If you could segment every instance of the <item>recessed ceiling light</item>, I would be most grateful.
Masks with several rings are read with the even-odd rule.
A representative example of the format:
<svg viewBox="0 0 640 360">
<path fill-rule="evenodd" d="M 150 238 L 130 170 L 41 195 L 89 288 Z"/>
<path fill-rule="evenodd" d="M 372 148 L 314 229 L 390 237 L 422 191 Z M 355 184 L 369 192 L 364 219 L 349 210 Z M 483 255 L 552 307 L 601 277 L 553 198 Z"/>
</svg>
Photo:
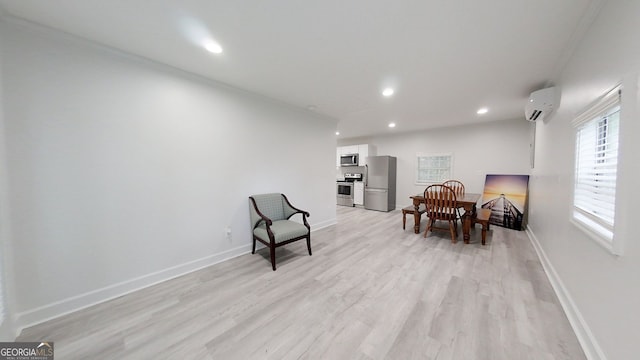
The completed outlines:
<svg viewBox="0 0 640 360">
<path fill-rule="evenodd" d="M 396 124 L 392 122 L 388 124 L 389 129 L 390 128 L 394 128 L 396 125 Z"/>
<path fill-rule="evenodd" d="M 208 41 L 210 42 L 205 43 L 204 48 L 208 51 L 215 54 L 219 54 L 223 52 L 223 50 L 221 46 L 217 43 L 212 41 Z"/>
<path fill-rule="evenodd" d="M 382 95 L 386 97 L 389 97 L 393 95 L 394 93 L 394 89 L 392 88 L 386 88 L 382 91 Z"/>
<path fill-rule="evenodd" d="M 482 115 L 482 114 L 486 114 L 488 112 L 488 108 L 479 108 L 481 109 L 477 110 L 477 114 Z"/>
<path fill-rule="evenodd" d="M 340 135 L 340 132 L 338 131 L 335 132 L 336 135 Z"/>
</svg>

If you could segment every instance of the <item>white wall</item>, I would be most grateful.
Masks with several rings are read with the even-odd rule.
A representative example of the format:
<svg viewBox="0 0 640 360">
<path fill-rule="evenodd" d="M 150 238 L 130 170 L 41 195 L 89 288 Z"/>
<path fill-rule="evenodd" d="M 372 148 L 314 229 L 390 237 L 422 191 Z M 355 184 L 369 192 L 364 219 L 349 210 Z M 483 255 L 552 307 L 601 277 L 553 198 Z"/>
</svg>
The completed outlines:
<svg viewBox="0 0 640 360">
<path fill-rule="evenodd" d="M 16 310 L 19 326 L 30 324 L 250 251 L 248 196 L 255 193 L 285 192 L 294 204 L 311 212 L 310 224 L 316 229 L 335 222 L 335 120 L 298 109 L 64 35 L 11 21 L 3 25 L 3 77 L 8 171 L 14 263 Z M 225 227 L 232 227 L 232 239 L 225 239 Z M 269 264 L 265 262 L 265 271 L 271 271 Z"/>
<path fill-rule="evenodd" d="M 638 25 L 640 21 L 640 1 L 610 1 L 605 3 L 599 15 L 563 71 L 558 85 L 562 93 L 561 104 L 555 116 L 537 126 L 536 163 L 530 185 L 530 214 L 529 229 L 540 251 L 555 285 L 590 359 L 635 359 L 640 353 L 640 345 L 637 334 L 640 321 L 640 283 L 637 278 L 640 273 L 640 245 L 637 234 L 633 233 L 640 196 L 636 186 L 640 175 L 638 156 L 640 152 L 638 116 L 638 73 L 640 69 L 640 48 L 638 44 Z M 620 157 L 615 236 L 624 242 L 624 255 L 617 257 L 598 245 L 569 222 L 572 196 L 574 157 L 574 130 L 570 124 L 572 118 L 590 103 L 620 82 L 624 85 L 622 104 Z"/>
<path fill-rule="evenodd" d="M 454 157 L 453 178 L 463 181 L 467 192 L 482 193 L 486 174 L 530 174 L 530 157 L 529 146 L 531 139 L 532 126 L 524 118 L 515 120 L 483 123 L 477 125 L 449 127 L 411 133 L 403 133 L 381 136 L 338 140 L 339 145 L 364 144 L 368 143 L 376 146 L 378 155 L 389 155 L 397 157 L 397 186 L 396 200 L 399 208 L 410 204 L 409 196 L 424 192 L 425 185 L 415 185 L 416 154 L 420 152 L 429 153 L 452 153 Z"/>
<path fill-rule="evenodd" d="M 3 315 L 0 315 L 0 341 L 12 341 L 14 337 L 14 333 L 11 308 L 12 291 L 8 280 L 12 280 L 10 262 L 13 258 L 10 256 L 11 246 L 9 239 L 11 238 L 9 229 L 10 225 L 9 217 L 8 190 L 7 180 L 6 176 L 0 175 L 0 294 L 0 305 Z M 0 70 L 0 174 L 6 174 L 7 169 L 6 165 L 6 142 L 4 132 L 4 105 L 2 93 L 2 73 Z M 3 55 L 2 38 L 0 35 L 0 69 L 2 65 Z"/>
</svg>

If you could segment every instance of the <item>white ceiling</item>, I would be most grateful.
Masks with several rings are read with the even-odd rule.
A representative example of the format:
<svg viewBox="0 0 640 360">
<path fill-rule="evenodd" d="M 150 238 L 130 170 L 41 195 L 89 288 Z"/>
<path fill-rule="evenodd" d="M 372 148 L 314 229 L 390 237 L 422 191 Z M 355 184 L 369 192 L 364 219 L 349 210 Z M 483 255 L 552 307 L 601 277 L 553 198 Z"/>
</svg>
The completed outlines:
<svg viewBox="0 0 640 360">
<path fill-rule="evenodd" d="M 338 119 L 342 138 L 456 125 L 476 122 L 524 118 L 523 109 L 529 93 L 552 83 L 596 12 L 602 0 L 354 0 L 236 0 L 232 1 L 208 0 L 153 1 L 143 0 L 0 0 L 0 6 L 7 15 L 61 30 L 90 40 L 304 108 L 313 105 L 318 112 Z M 207 36 L 215 38 L 225 49 L 220 56 L 205 51 L 201 45 Z M 392 98 L 381 97 L 381 89 L 389 85 L 397 89 Z M 484 105 L 491 110 L 484 116 L 477 116 L 475 111 Z M 398 124 L 394 130 L 386 126 L 392 121 Z"/>
</svg>

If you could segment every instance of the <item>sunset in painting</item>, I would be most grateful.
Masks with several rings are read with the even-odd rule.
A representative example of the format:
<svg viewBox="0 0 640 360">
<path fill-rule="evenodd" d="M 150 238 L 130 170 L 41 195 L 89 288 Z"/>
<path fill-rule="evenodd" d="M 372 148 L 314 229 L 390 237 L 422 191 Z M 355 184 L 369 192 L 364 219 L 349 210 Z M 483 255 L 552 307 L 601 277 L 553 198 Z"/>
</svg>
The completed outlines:
<svg viewBox="0 0 640 360">
<path fill-rule="evenodd" d="M 486 178 L 482 203 L 484 204 L 492 200 L 497 199 L 503 196 L 513 204 L 520 212 L 524 211 L 526 200 L 529 175 L 487 175 Z"/>
</svg>

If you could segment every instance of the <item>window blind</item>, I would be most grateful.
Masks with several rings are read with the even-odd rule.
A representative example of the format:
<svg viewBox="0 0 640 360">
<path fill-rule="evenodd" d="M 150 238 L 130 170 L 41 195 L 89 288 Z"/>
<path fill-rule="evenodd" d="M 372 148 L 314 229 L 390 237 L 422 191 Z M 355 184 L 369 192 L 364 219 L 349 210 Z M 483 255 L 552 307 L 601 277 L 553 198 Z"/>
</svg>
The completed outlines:
<svg viewBox="0 0 640 360">
<path fill-rule="evenodd" d="M 576 140 L 576 158 L 574 200 L 574 218 L 609 242 L 613 239 L 615 211 L 619 124 L 620 114 L 620 91 L 617 87 L 576 118 L 572 123 L 577 127 Z"/>
</svg>

